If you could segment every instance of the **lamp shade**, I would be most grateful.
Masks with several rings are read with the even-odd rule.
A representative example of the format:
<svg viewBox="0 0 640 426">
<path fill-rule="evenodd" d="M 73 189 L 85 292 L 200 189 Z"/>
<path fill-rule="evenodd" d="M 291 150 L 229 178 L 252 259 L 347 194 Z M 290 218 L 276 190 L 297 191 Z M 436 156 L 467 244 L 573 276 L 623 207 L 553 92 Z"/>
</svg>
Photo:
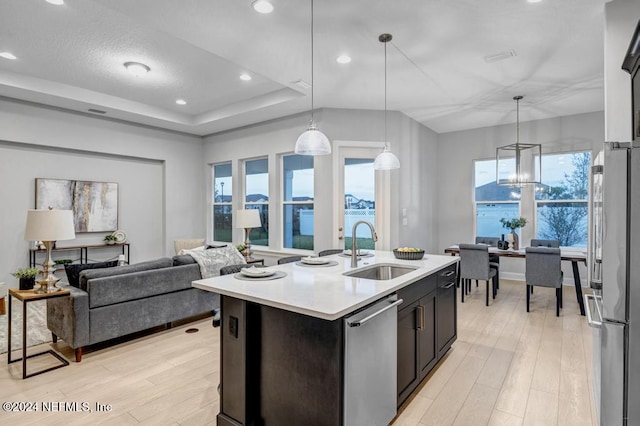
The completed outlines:
<svg viewBox="0 0 640 426">
<path fill-rule="evenodd" d="M 56 210 L 50 209 L 48 210 L 28 210 L 25 230 L 24 239 L 28 241 L 53 241 L 75 239 L 75 231 L 73 213 L 71 210 Z"/>
<path fill-rule="evenodd" d="M 374 161 L 374 170 L 388 170 L 397 169 L 401 166 L 399 160 L 396 155 L 391 152 L 386 146 L 381 154 L 377 156 Z"/>
<path fill-rule="evenodd" d="M 296 154 L 303 155 L 322 155 L 331 154 L 331 146 L 327 137 L 319 130 L 317 128 L 314 122 L 312 121 L 304 132 L 297 139 L 294 150 Z"/>
<path fill-rule="evenodd" d="M 258 209 L 245 209 L 241 210 L 236 210 L 236 228 L 255 228 L 261 226 L 261 221 Z"/>
</svg>

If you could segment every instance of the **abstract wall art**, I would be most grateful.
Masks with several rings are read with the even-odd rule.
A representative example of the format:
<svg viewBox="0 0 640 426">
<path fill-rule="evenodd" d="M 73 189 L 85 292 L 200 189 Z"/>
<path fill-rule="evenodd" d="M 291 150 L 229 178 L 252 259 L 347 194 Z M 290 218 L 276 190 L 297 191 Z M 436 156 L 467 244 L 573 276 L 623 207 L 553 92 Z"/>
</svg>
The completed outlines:
<svg viewBox="0 0 640 426">
<path fill-rule="evenodd" d="M 52 179 L 36 178 L 36 209 L 44 209 L 51 207 L 55 209 L 72 210 L 74 215 L 75 227 L 75 232 L 97 232 L 114 231 L 118 229 L 118 183 Z"/>
</svg>

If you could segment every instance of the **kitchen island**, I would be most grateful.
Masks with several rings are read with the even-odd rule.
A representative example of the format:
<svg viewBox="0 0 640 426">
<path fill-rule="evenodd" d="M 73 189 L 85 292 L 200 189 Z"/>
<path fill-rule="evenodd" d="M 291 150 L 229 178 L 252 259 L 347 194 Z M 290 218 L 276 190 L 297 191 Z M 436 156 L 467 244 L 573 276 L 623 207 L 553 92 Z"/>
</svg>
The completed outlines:
<svg viewBox="0 0 640 426">
<path fill-rule="evenodd" d="M 220 412 L 217 419 L 219 425 L 356 424 L 345 413 L 354 413 L 365 422 L 369 402 L 360 397 L 367 389 L 354 393 L 350 391 L 373 377 L 392 371 L 395 383 L 385 383 L 394 393 L 392 412 L 415 388 L 452 344 L 456 336 L 455 271 L 456 257 L 427 254 L 421 261 L 396 260 L 392 252 L 372 251 L 373 256 L 360 258 L 357 269 L 350 266 L 350 258 L 335 254 L 325 258 L 338 263 L 331 266 L 306 266 L 295 263 L 273 266 L 269 268 L 287 274 L 282 278 L 270 280 L 241 280 L 231 275 L 193 281 L 194 287 L 221 294 L 222 319 L 221 336 L 221 395 Z M 386 344 L 358 348 L 355 364 L 347 362 L 347 355 L 357 338 L 349 339 L 348 319 L 366 314 L 376 302 L 399 305 L 393 316 L 393 329 Z M 384 361 L 392 360 L 396 368 L 376 368 L 366 372 L 366 377 L 353 376 L 352 372 L 384 353 L 384 349 L 393 349 Z M 405 274 L 375 279 L 350 276 L 378 266 L 391 265 Z M 362 330 L 374 329 L 363 321 Z"/>
</svg>

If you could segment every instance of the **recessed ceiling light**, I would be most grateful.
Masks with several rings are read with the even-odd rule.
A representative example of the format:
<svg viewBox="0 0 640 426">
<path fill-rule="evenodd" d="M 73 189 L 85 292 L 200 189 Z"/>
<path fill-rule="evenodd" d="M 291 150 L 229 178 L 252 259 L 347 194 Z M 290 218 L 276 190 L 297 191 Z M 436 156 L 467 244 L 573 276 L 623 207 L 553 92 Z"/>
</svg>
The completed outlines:
<svg viewBox="0 0 640 426">
<path fill-rule="evenodd" d="M 252 5 L 255 11 L 256 11 L 263 14 L 267 14 L 273 12 L 274 8 L 273 4 L 269 1 L 265 0 L 253 0 Z"/>
<path fill-rule="evenodd" d="M 239 78 L 244 81 L 248 81 L 252 80 L 252 78 L 249 74 L 245 73 L 242 73 Z"/>
<path fill-rule="evenodd" d="M 336 58 L 336 62 L 340 63 L 341 64 L 346 64 L 351 62 L 351 57 L 345 54 L 341 55 Z"/>
<path fill-rule="evenodd" d="M 537 3 L 543 1 L 541 0 L 527 0 L 528 3 Z"/>
<path fill-rule="evenodd" d="M 10 52 L 0 52 L 0 57 L 2 57 L 6 59 L 14 60 L 18 58 Z"/>
<path fill-rule="evenodd" d="M 179 99 L 175 101 L 177 103 L 175 104 L 181 105 L 185 105 L 188 103 L 183 99 Z"/>
<path fill-rule="evenodd" d="M 150 68 L 146 65 L 141 63 L 135 62 L 127 62 L 125 63 L 124 64 L 125 68 L 131 73 L 137 77 L 142 76 L 149 72 Z"/>
<path fill-rule="evenodd" d="M 64 4 L 64 0 L 45 0 L 49 3 L 55 5 L 62 5 Z"/>
</svg>

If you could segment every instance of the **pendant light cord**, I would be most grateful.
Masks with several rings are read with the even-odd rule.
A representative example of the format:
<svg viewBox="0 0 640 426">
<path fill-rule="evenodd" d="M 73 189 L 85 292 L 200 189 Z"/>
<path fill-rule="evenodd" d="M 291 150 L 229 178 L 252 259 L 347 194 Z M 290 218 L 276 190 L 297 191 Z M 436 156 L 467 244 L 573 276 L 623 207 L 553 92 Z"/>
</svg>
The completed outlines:
<svg viewBox="0 0 640 426">
<path fill-rule="evenodd" d="M 387 140 L 387 41 L 384 44 L 384 62 L 385 60 L 384 69 L 384 130 L 385 132 L 384 149 L 388 149 Z"/>
<path fill-rule="evenodd" d="M 311 108 L 312 106 L 311 113 L 311 121 L 313 124 L 314 116 L 314 42 L 313 44 L 314 38 L 314 9 L 313 4 L 315 3 L 311 0 Z"/>
<path fill-rule="evenodd" d="M 519 144 L 519 100 L 521 99 L 516 99 L 517 107 L 516 124 L 516 144 Z"/>
</svg>

